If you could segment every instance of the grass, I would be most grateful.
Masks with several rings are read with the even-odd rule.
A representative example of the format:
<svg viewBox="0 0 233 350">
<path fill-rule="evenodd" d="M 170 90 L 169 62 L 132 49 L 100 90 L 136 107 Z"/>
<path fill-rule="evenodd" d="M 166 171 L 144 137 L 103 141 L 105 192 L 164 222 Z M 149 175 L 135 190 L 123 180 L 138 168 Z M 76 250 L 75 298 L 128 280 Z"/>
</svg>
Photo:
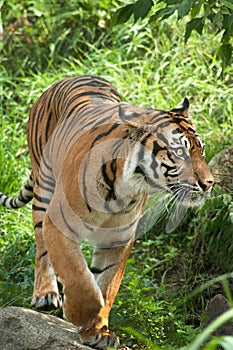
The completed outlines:
<svg viewBox="0 0 233 350">
<path fill-rule="evenodd" d="M 207 160 L 220 151 L 233 143 L 233 116 L 232 112 L 233 94 L 232 67 L 228 67 L 221 79 L 221 64 L 216 58 L 218 40 L 206 31 L 203 36 L 193 35 L 185 47 L 183 40 L 184 25 L 171 18 L 168 22 L 148 25 L 146 21 L 115 26 L 110 26 L 109 17 L 116 3 L 103 1 L 96 6 L 91 1 L 86 10 L 83 1 L 79 15 L 73 2 L 65 7 L 62 15 L 55 0 L 53 2 L 54 8 L 48 8 L 45 1 L 40 0 L 36 3 L 25 1 L 20 3 L 13 1 L 5 6 L 2 17 L 5 31 L 18 18 L 28 14 L 27 5 L 31 12 L 33 25 L 21 21 L 15 33 L 7 32 L 1 69 L 1 121 L 0 160 L 1 168 L 0 189 L 6 194 L 17 194 L 28 175 L 30 166 L 26 142 L 25 129 L 31 105 L 50 84 L 66 76 L 89 74 L 100 75 L 109 80 L 117 87 L 123 99 L 137 106 L 141 105 L 167 109 L 175 106 L 186 96 L 191 100 L 190 115 L 206 144 Z M 132 349 L 153 349 L 152 344 L 164 349 L 180 349 L 194 342 L 201 330 L 199 323 L 210 295 L 208 288 L 189 299 L 190 293 L 202 283 L 231 270 L 232 262 L 224 257 L 228 241 L 224 229 L 229 229 L 228 238 L 231 233 L 230 209 L 232 205 L 232 196 L 216 188 L 213 200 L 208 201 L 202 209 L 190 211 L 178 229 L 166 235 L 160 224 L 138 240 L 127 266 L 125 277 L 113 308 L 111 318 L 112 327 Z M 0 207 L 0 306 L 12 305 L 29 306 L 33 283 L 35 247 L 31 220 L 30 205 L 17 211 L 10 211 Z M 77 16 L 81 16 L 80 28 L 83 35 L 79 34 L 75 25 Z M 190 316 L 195 316 L 198 320 L 197 326 L 189 323 Z M 100 20 L 106 21 L 104 27 L 97 26 Z M 216 269 L 215 256 L 219 258 Z M 53 10 L 55 17 L 49 17 Z"/>
</svg>

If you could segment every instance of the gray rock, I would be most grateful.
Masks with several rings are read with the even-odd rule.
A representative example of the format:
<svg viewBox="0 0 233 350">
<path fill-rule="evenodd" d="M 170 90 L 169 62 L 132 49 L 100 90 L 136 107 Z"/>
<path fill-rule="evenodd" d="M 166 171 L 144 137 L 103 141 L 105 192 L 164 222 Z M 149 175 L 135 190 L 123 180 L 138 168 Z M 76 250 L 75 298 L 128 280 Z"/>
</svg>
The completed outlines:
<svg viewBox="0 0 233 350">
<path fill-rule="evenodd" d="M 226 189 L 231 191 L 233 188 L 233 146 L 229 147 L 229 148 L 225 149 L 212 158 L 210 162 L 209 161 L 209 166 L 213 174 L 215 179 L 215 183 Z"/>
<path fill-rule="evenodd" d="M 208 325 L 212 322 L 218 317 L 228 310 L 229 310 L 230 307 L 226 298 L 221 294 L 217 294 L 217 295 L 210 299 L 205 312 L 205 322 L 204 326 Z M 220 327 L 213 333 L 215 336 L 232 335 L 233 335 L 233 322 L 228 321 Z"/>
<path fill-rule="evenodd" d="M 80 344 L 76 326 L 54 316 L 40 313 L 29 309 L 18 307 L 7 307 L 5 308 L 0 308 L 0 349 L 3 350 L 68 350 L 90 350 L 91 348 Z"/>
</svg>

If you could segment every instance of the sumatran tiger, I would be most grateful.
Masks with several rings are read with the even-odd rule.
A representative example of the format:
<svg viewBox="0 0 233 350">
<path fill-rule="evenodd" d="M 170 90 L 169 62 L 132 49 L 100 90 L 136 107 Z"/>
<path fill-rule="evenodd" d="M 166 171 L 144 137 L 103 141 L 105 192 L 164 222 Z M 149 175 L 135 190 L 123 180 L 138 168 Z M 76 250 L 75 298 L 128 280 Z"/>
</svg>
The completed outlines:
<svg viewBox="0 0 233 350">
<path fill-rule="evenodd" d="M 27 139 L 30 153 L 32 172 L 30 178 L 18 196 L 12 198 L 0 193 L 1 204 L 8 208 L 18 208 L 33 200 L 32 209 L 36 243 L 36 268 L 32 306 L 41 309 L 59 308 L 62 304 L 65 318 L 78 327 L 81 342 L 97 349 L 106 349 L 110 347 L 118 347 L 119 340 L 108 328 L 108 317 L 123 276 L 126 263 L 134 241 L 136 229 L 148 195 L 158 192 L 171 193 L 182 206 L 199 205 L 210 192 L 214 182 L 213 177 L 205 162 L 204 145 L 188 116 L 189 101 L 186 97 L 181 105 L 169 111 L 142 107 L 138 108 L 122 101 L 116 89 L 105 79 L 93 76 L 83 76 L 63 79 L 47 89 L 32 107 L 27 128 Z M 92 263 L 89 269 L 79 244 L 84 239 L 90 239 L 94 244 Z M 57 277 L 64 287 L 64 297 L 62 302 L 57 285 Z"/>
</svg>

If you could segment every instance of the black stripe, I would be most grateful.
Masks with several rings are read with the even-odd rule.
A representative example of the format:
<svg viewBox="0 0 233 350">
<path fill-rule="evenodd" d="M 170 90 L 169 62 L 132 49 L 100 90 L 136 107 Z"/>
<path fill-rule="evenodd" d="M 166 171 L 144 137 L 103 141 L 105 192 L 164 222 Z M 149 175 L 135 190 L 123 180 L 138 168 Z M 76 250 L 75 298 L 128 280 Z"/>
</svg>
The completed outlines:
<svg viewBox="0 0 233 350">
<path fill-rule="evenodd" d="M 34 198 L 40 202 L 42 203 L 49 204 L 50 203 L 50 199 L 43 197 L 42 197 L 38 195 L 34 192 Z"/>
<path fill-rule="evenodd" d="M 13 200 L 14 198 L 9 197 L 4 195 L 4 193 L 3 195 L 2 193 L 1 198 L 4 196 L 5 196 L 5 198 L 2 203 L 3 206 L 6 207 L 6 203 L 9 199 L 9 206 L 10 204 L 11 208 L 15 209 L 19 208 L 15 206 L 13 202 L 13 206 L 11 203 L 10 199 Z"/>
<path fill-rule="evenodd" d="M 84 129 L 84 132 L 87 128 L 88 132 L 93 132 L 96 130 L 97 126 L 102 125 L 107 121 L 109 120 L 111 116 L 110 112 L 116 108 L 116 105 L 111 105 L 110 108 L 103 108 L 103 106 L 97 108 L 97 107 L 86 108 L 83 112 L 78 115 L 78 119 L 80 126 L 77 131 L 72 137 L 69 141 L 69 145 L 71 143 L 73 138 L 77 136 L 76 135 L 76 134 L 80 134 Z M 68 127 L 67 130 L 70 130 L 70 128 L 73 124 L 72 123 L 73 121 L 76 125 L 77 119 L 77 118 L 75 118 Z M 91 130 L 88 130 L 89 125 L 91 128 Z M 89 118 L 91 114 L 92 118 Z"/>
<path fill-rule="evenodd" d="M 90 270 L 93 274 L 99 274 L 114 266 L 115 265 L 117 264 L 112 263 L 114 264 L 112 264 L 108 266 L 103 269 L 100 269 L 96 267 L 91 267 Z"/>
<path fill-rule="evenodd" d="M 104 109 L 102 105 L 101 108 L 97 109 L 96 110 L 96 106 L 91 112 L 94 112 L 95 116 L 95 123 L 93 118 L 88 124 L 86 124 L 85 123 L 85 127 L 89 124 L 93 124 L 93 128 L 92 128 L 91 132 L 95 131 L 96 129 L 99 125 L 103 125 L 107 120 L 107 123 L 110 119 L 116 108 L 117 106 L 118 108 L 118 103 L 116 104 L 111 105 L 111 107 L 107 109 L 106 106 Z M 116 127 L 120 125 L 116 123 Z M 109 121 L 112 123 L 114 122 Z M 112 112 L 112 114 L 109 113 Z M 97 113 L 98 112 L 100 113 Z M 105 116 L 107 117 L 104 117 Z"/>
<path fill-rule="evenodd" d="M 6 201 L 10 198 L 6 196 L 2 203 L 3 206 L 6 206 Z M 1 197 L 4 196 L 2 193 Z"/>
<path fill-rule="evenodd" d="M 59 207 L 60 205 L 60 210 L 63 220 L 70 231 L 76 235 L 77 237 L 77 232 L 73 229 L 67 221 L 64 214 L 61 204 L 60 202 Z"/>
<path fill-rule="evenodd" d="M 36 178 L 36 183 L 39 187 L 39 188 L 44 190 L 45 191 L 52 193 L 54 192 L 54 183 L 50 182 L 47 182 L 40 177 L 40 181 L 41 180 L 43 181 L 43 185 L 41 181 L 39 182 L 38 178 L 37 180 Z M 45 185 L 52 186 L 50 187 L 46 187 Z"/>
<path fill-rule="evenodd" d="M 33 204 L 32 207 L 33 210 L 40 211 L 44 211 L 44 213 L 47 209 L 43 207 L 39 207 Z"/>
<path fill-rule="evenodd" d="M 12 208 L 18 208 L 17 204 L 16 203 L 16 198 L 18 197 L 14 197 L 12 198 L 11 198 L 9 203 Z"/>
<path fill-rule="evenodd" d="M 172 157 L 172 153 L 171 152 L 167 150 L 167 156 L 172 163 L 175 164 L 175 162 L 173 158 Z"/>
<path fill-rule="evenodd" d="M 40 158 L 38 158 L 36 152 L 35 153 L 35 148 L 33 147 L 31 147 L 31 151 L 33 155 L 33 157 L 37 164 L 38 168 L 40 167 Z"/>
<path fill-rule="evenodd" d="M 43 257 L 47 255 L 48 253 L 48 251 L 46 251 L 40 255 L 38 259 L 39 260 Z"/>
<path fill-rule="evenodd" d="M 150 124 L 155 125 L 159 127 L 161 127 L 159 126 L 164 124 L 159 124 L 160 122 L 164 122 L 166 123 L 172 121 L 172 116 L 170 112 L 169 111 L 159 110 L 155 110 L 157 109 L 153 110 L 152 111 L 150 114 L 149 121 L 146 123 Z"/>
<path fill-rule="evenodd" d="M 177 166 L 170 166 L 164 163 L 161 163 L 161 167 L 165 167 L 166 169 L 165 173 L 164 174 L 165 177 L 177 177 L 179 174 L 177 172 L 174 174 L 170 174 L 169 171 L 177 170 L 176 167 Z"/>
<path fill-rule="evenodd" d="M 30 185 L 29 184 L 25 184 L 24 187 L 27 191 L 33 192 L 33 187 Z"/>
<path fill-rule="evenodd" d="M 29 196 L 23 196 L 23 192 L 21 191 L 19 195 L 17 196 L 19 197 L 15 197 L 21 202 L 27 204 L 33 197 L 33 195 Z"/>
<path fill-rule="evenodd" d="M 91 99 L 87 97 L 95 96 L 102 97 L 108 97 L 108 95 L 101 93 L 97 90 L 98 91 L 87 91 L 75 94 L 75 96 L 69 102 L 70 105 L 71 103 L 77 99 L 78 101 L 78 99 L 86 96 L 87 98 L 87 102 L 91 101 L 89 100 Z M 79 107 L 79 104 L 76 104 L 68 113 L 66 117 L 66 118 L 70 118 L 70 116 L 72 116 L 75 110 L 75 109 Z M 68 105 L 67 110 L 69 106 L 69 105 Z"/>
<path fill-rule="evenodd" d="M 46 168 L 51 172 L 52 172 L 52 166 L 49 164 L 48 163 L 46 157 L 47 156 L 44 156 L 42 157 L 43 165 L 45 165 Z"/>
<path fill-rule="evenodd" d="M 95 118 L 95 120 L 99 121 L 99 123 L 102 123 L 103 119 L 105 122 L 105 120 L 110 119 L 112 113 L 118 111 L 119 105 L 119 103 L 107 103 L 109 102 L 98 105 L 93 105 L 89 108 L 90 112 Z M 106 116 L 104 119 L 102 118 L 105 116 Z"/>
<path fill-rule="evenodd" d="M 102 166 L 101 173 L 102 171 L 102 176 L 104 180 L 105 183 L 112 189 L 113 189 L 113 182 L 108 176 L 107 171 L 107 167 L 106 163 L 103 163 Z"/>
<path fill-rule="evenodd" d="M 43 145 L 42 136 L 40 136 L 39 139 L 39 145 L 40 155 L 44 154 L 43 153 Z"/>
<path fill-rule="evenodd" d="M 92 208 L 91 207 L 88 203 L 87 192 L 87 188 L 85 178 L 86 170 L 88 165 L 87 164 L 87 160 L 85 163 L 85 168 L 83 172 L 83 194 L 85 201 L 86 206 L 89 212 L 92 212 Z"/>
<path fill-rule="evenodd" d="M 34 135 L 31 135 L 31 137 L 37 142 L 33 143 L 32 149 L 34 154 L 35 159 L 39 167 L 40 164 L 40 161 L 42 153 L 41 149 L 40 138 L 40 136 L 38 139 L 37 133 L 38 135 L 38 130 L 40 130 L 40 120 L 44 114 L 44 105 L 42 105 L 40 111 L 36 111 L 36 112 L 38 116 L 36 120 L 36 122 L 33 126 Z"/>
<path fill-rule="evenodd" d="M 114 130 L 119 127 L 119 124 L 113 124 L 112 127 L 105 132 L 102 133 L 97 136 L 92 143 L 90 148 L 93 148 L 94 144 L 99 140 L 104 137 L 108 135 Z"/>
<path fill-rule="evenodd" d="M 35 180 L 35 182 L 38 186 L 44 188 L 41 186 L 41 182 L 45 183 L 47 185 L 52 187 L 53 189 L 55 185 L 54 179 L 52 177 L 48 176 L 44 173 L 42 172 L 44 171 L 40 170 L 40 178 Z"/>
<path fill-rule="evenodd" d="M 112 158 L 116 159 L 119 158 L 119 154 L 120 154 L 120 158 L 122 158 L 121 151 L 122 147 L 124 147 L 125 141 L 126 139 L 126 143 L 127 142 L 126 138 L 118 138 L 120 139 L 116 140 L 115 139 L 114 146 L 112 146 Z"/>
<path fill-rule="evenodd" d="M 165 143 L 166 146 L 168 144 L 168 140 L 165 136 L 165 135 L 161 133 L 157 133 L 157 137 L 160 138 L 158 139 Z"/>
<path fill-rule="evenodd" d="M 48 116 L 47 122 L 45 128 L 45 137 L 46 143 L 47 143 L 49 136 L 50 131 L 50 127 L 52 119 L 52 112 L 50 112 Z"/>
<path fill-rule="evenodd" d="M 155 157 L 159 151 L 167 150 L 166 149 L 166 147 L 161 147 L 156 140 L 155 142 L 154 140 L 153 144 L 153 148 L 152 152 Z"/>
<path fill-rule="evenodd" d="M 105 199 L 107 200 L 105 201 L 110 201 L 112 199 L 116 199 L 114 188 L 115 180 L 115 173 L 113 173 L 113 180 L 111 179 L 110 178 L 107 172 L 107 167 L 106 163 L 103 163 L 101 171 L 102 171 L 102 175 L 104 182 L 111 188 L 108 191 L 107 195 Z M 116 163 L 116 160 L 114 160 L 111 162 L 110 169 L 116 171 L 116 166 L 111 163 Z"/>
<path fill-rule="evenodd" d="M 71 110 L 68 110 L 68 113 L 66 115 L 66 120 L 70 118 L 71 116 L 75 114 L 75 112 L 74 114 L 75 110 L 79 108 L 79 104 L 77 104 L 73 106 Z"/>
<path fill-rule="evenodd" d="M 42 228 L 43 224 L 42 220 L 41 222 L 40 220 L 34 227 L 34 229 L 38 228 Z"/>
</svg>

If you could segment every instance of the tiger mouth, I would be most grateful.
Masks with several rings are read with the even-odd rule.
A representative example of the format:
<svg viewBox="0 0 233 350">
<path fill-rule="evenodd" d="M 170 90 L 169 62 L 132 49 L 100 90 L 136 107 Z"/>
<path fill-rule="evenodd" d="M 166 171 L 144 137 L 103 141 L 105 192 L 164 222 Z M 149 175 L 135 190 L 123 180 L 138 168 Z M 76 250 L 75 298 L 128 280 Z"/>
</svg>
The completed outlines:
<svg viewBox="0 0 233 350">
<path fill-rule="evenodd" d="M 170 190 L 173 194 L 174 197 L 184 206 L 190 207 L 201 206 L 203 205 L 206 199 L 210 197 L 210 192 L 204 192 L 200 189 L 195 186 L 181 185 L 183 186 L 171 186 Z"/>
<path fill-rule="evenodd" d="M 198 207 L 196 206 L 200 207 L 205 204 L 206 196 L 202 195 L 197 196 L 195 195 L 190 194 L 189 197 L 186 198 L 182 201 L 180 201 L 183 206 L 192 207 Z"/>
</svg>

